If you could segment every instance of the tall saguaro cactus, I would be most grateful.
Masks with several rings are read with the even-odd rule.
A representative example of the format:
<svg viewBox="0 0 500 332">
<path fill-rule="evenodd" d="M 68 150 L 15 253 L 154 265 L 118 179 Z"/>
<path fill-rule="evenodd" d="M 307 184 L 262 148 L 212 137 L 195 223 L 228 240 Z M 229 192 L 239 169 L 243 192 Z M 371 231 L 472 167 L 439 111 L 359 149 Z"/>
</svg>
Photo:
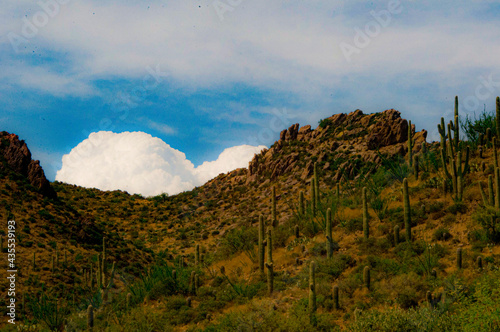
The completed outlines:
<svg viewBox="0 0 500 332">
<path fill-rule="evenodd" d="M 258 245 L 259 263 L 259 267 L 262 274 L 264 273 L 264 269 L 265 265 L 264 266 L 265 252 L 265 246 L 264 219 L 262 215 L 260 215 L 259 218 L 259 234 Z"/>
<path fill-rule="evenodd" d="M 272 188 L 272 227 L 276 227 L 277 225 L 276 205 L 276 189 L 274 185 Z"/>
<path fill-rule="evenodd" d="M 408 163 L 410 167 L 412 167 L 413 157 L 413 151 L 414 141 L 412 135 L 412 125 L 410 120 L 408 123 Z"/>
<path fill-rule="evenodd" d="M 364 238 L 368 239 L 369 237 L 369 218 L 367 200 L 367 188 L 363 186 L 362 190 L 362 194 L 363 214 L 363 228 Z"/>
<path fill-rule="evenodd" d="M 273 269 L 272 250 L 272 233 L 271 229 L 267 229 L 267 245 L 268 249 L 267 252 L 268 254 L 267 261 L 265 264 L 266 268 L 268 269 L 267 273 L 268 291 L 269 295 L 271 295 L 273 291 L 273 283 L 274 273 Z"/>
<path fill-rule="evenodd" d="M 332 212 L 330 208 L 327 209 L 326 218 L 326 242 L 327 258 L 329 259 L 332 257 L 333 251 L 332 226 Z"/>
<path fill-rule="evenodd" d="M 314 176 L 311 180 L 310 197 L 311 195 L 311 208 L 313 216 L 316 216 L 316 196 L 315 191 L 316 187 L 315 183 L 315 179 Z"/>
<path fill-rule="evenodd" d="M 497 96 L 496 101 L 496 125 L 497 137 L 499 137 L 500 139 L 500 97 Z"/>
<path fill-rule="evenodd" d="M 411 242 L 411 208 L 410 204 L 408 186 L 408 182 L 406 178 L 404 178 L 403 183 L 403 190 L 404 212 L 404 219 L 406 235 L 407 242 Z"/>
</svg>

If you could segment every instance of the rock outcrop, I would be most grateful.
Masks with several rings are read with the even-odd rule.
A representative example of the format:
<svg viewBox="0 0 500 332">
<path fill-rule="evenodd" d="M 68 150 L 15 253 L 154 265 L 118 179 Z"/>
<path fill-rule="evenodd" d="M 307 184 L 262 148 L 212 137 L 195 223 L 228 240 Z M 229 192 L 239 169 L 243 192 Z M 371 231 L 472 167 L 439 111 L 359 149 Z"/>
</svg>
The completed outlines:
<svg viewBox="0 0 500 332">
<path fill-rule="evenodd" d="M 0 154 L 3 159 L 0 168 L 8 167 L 13 171 L 26 177 L 31 185 L 33 186 L 43 195 L 50 198 L 56 198 L 57 196 L 50 183 L 46 178 L 43 170 L 38 160 L 32 160 L 31 153 L 23 139 L 20 141 L 18 136 L 14 134 L 10 134 L 6 132 L 0 132 Z"/>
<path fill-rule="evenodd" d="M 294 172 L 300 174 L 300 179 L 304 181 L 311 175 L 313 162 L 303 163 L 302 160 L 314 160 L 337 181 L 343 177 L 353 178 L 357 176 L 362 163 L 376 165 L 381 163 L 380 154 L 390 158 L 396 155 L 404 156 L 407 152 L 408 128 L 408 120 L 401 118 L 401 112 L 391 109 L 382 112 L 366 115 L 359 109 L 348 114 L 340 113 L 323 120 L 321 125 L 313 131 L 309 125 L 300 128 L 298 124 L 294 124 L 280 133 L 280 139 L 273 144 L 270 148 L 255 156 L 249 164 L 247 175 L 247 182 L 255 181 L 260 177 L 264 178 L 277 179 L 279 176 Z M 412 125 L 411 131 L 415 141 L 414 150 L 418 152 L 427 135 L 425 130 L 415 133 L 415 126 Z"/>
</svg>

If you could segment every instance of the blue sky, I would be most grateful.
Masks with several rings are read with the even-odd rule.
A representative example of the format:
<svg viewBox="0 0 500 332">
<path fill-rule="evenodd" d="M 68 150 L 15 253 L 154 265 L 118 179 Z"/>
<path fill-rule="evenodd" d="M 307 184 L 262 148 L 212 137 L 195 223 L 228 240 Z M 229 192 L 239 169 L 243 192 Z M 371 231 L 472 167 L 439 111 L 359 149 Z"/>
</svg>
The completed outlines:
<svg viewBox="0 0 500 332">
<path fill-rule="evenodd" d="M 271 1 L 254 0 L 112 1 L 42 0 L 45 10 L 34 1 L 7 0 L 0 10 L 0 97 L 3 102 L 0 108 L 0 127 L 25 139 L 36 159 L 40 159 L 49 179 L 53 180 L 62 163 L 62 157 L 95 132 L 109 130 L 117 133 L 137 131 L 148 133 L 184 153 L 194 166 L 217 159 L 224 149 L 241 145 L 271 145 L 279 136 L 279 130 L 297 122 L 316 126 L 319 120 L 333 114 L 361 109 L 367 113 L 397 108 L 420 129 L 429 129 L 429 140 L 436 139 L 435 128 L 441 116 L 449 118 L 455 94 L 460 96 L 462 114 L 494 109 L 495 96 L 500 95 L 500 5 L 492 1 L 379 1 Z M 358 50 L 346 58 L 341 45 L 354 47 Z M 354 43 L 359 30 L 367 37 L 359 39 L 365 44 Z M 35 23 L 36 32 L 26 27 Z M 388 11 L 391 2 L 395 5 L 393 12 Z M 377 21 L 375 16 L 382 17 L 384 23 Z"/>
</svg>

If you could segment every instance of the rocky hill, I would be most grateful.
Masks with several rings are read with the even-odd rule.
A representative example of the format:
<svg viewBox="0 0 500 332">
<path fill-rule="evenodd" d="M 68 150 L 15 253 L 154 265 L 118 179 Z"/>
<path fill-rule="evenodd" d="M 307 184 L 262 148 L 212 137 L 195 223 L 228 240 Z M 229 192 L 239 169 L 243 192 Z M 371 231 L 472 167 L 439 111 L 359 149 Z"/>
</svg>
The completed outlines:
<svg viewBox="0 0 500 332">
<path fill-rule="evenodd" d="M 353 330 L 416 331 L 425 323 L 430 331 L 444 331 L 468 321 L 468 314 L 482 313 L 490 332 L 493 320 L 480 305 L 496 293 L 475 294 L 477 283 L 495 290 L 500 252 L 496 244 L 496 210 L 488 204 L 494 197 L 493 175 L 497 164 L 492 141 L 485 138 L 479 143 L 452 140 L 451 133 L 458 133 L 458 123 L 451 123 L 443 165 L 451 170 L 444 173 L 439 143 L 426 143 L 426 130 L 418 131 L 394 109 L 367 115 L 359 110 L 322 119 L 317 128 L 295 124 L 281 132 L 279 139 L 269 148 L 256 155 L 246 168 L 219 175 L 202 186 L 171 197 L 164 195 L 148 198 L 119 191 L 107 192 L 59 183 L 47 184 L 42 170 L 30 173 L 31 157 L 26 145 L 14 135 L 2 133 L 2 171 L 0 180 L 1 220 L 17 219 L 21 269 L 27 277 L 20 278 L 22 294 L 39 299 L 45 287 L 48 299 L 58 298 L 72 314 L 65 312 L 60 324 L 68 330 L 85 330 L 84 312 L 91 303 L 95 310 L 95 323 L 99 330 L 277 331 Z M 271 237 L 266 240 L 266 266 L 262 260 L 263 227 L 271 229 Z M 68 259 L 52 267 L 52 259 L 68 252 Z M 28 316 L 35 317 L 37 308 L 26 304 Z M 480 181 L 487 190 L 483 197 L 476 181 Z M 38 328 L 50 325 L 38 318 Z M 491 311 L 499 310 L 498 305 L 491 305 Z M 7 282 L 1 285 L 5 294 Z"/>
</svg>

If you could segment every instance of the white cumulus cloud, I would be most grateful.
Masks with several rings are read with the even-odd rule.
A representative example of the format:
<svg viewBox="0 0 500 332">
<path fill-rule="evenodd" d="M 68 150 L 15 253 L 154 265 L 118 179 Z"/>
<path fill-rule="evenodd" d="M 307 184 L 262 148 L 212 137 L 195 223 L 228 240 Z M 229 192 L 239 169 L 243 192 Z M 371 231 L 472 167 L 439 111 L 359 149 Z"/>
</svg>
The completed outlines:
<svg viewBox="0 0 500 332">
<path fill-rule="evenodd" d="M 174 194 L 191 189 L 202 184 L 221 173 L 227 172 L 242 167 L 246 167 L 254 154 L 260 152 L 266 146 L 257 146 L 242 145 L 225 149 L 215 161 L 205 162 L 198 167 L 194 167 L 193 163 L 187 159 L 184 153 L 175 149 L 160 139 L 143 132 L 129 132 L 117 133 L 101 131 L 92 134 L 62 158 L 62 168 L 56 173 L 56 180 L 86 187 L 94 187 L 103 190 L 124 190 L 130 193 L 137 193 L 146 196 L 153 196 L 163 193 Z"/>
</svg>

